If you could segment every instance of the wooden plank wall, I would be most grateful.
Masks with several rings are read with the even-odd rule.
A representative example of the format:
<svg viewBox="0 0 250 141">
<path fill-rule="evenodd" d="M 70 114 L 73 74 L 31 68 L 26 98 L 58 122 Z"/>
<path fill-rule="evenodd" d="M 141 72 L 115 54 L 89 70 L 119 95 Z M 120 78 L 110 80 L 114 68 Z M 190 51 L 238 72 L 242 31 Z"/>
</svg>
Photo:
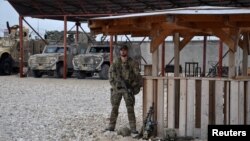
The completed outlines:
<svg viewBox="0 0 250 141">
<path fill-rule="evenodd" d="M 187 78 L 153 77 L 147 76 L 144 77 L 143 106 L 143 118 L 145 118 L 150 107 L 154 102 L 155 108 L 155 119 L 157 122 L 157 128 L 156 135 L 162 137 L 164 134 L 164 128 L 175 128 L 179 136 L 185 137 L 197 137 L 203 139 L 207 139 L 207 124 L 250 124 L 250 80 L 217 79 L 205 78 Z M 180 88 L 177 92 L 181 95 L 177 99 L 175 96 L 177 89 L 175 89 L 176 81 L 180 82 Z M 176 114 L 176 102 L 178 101 L 179 105 L 178 114 Z M 178 122 L 178 126 L 174 125 Z"/>
</svg>

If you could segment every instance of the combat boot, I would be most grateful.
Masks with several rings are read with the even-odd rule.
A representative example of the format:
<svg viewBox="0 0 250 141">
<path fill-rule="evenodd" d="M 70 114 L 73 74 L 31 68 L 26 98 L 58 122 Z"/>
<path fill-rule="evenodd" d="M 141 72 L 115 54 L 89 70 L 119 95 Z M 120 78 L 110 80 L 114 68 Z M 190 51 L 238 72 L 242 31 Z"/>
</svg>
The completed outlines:
<svg viewBox="0 0 250 141">
<path fill-rule="evenodd" d="M 134 134 L 139 134 L 139 132 L 135 129 L 131 129 L 131 133 Z"/>
<path fill-rule="evenodd" d="M 114 127 L 110 126 L 109 125 L 106 129 L 105 127 L 105 131 L 114 131 Z"/>
<path fill-rule="evenodd" d="M 131 129 L 131 136 L 134 138 L 138 138 L 139 136 L 139 132 L 134 128 L 135 129 Z"/>
</svg>

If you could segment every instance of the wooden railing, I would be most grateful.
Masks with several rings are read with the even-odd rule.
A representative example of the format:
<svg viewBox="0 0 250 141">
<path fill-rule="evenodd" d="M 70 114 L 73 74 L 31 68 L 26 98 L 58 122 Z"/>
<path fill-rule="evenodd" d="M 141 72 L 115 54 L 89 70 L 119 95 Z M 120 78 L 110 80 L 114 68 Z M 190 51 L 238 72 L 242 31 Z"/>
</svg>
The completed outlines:
<svg viewBox="0 0 250 141">
<path fill-rule="evenodd" d="M 234 79 L 205 78 L 167 77 L 160 77 L 144 76 L 143 97 L 143 118 L 145 118 L 150 106 L 154 105 L 154 114 L 153 118 L 157 123 L 157 136 L 163 137 L 165 128 L 171 128 L 176 130 L 177 136 L 198 138 L 203 139 L 207 139 L 208 124 L 250 124 L 250 79 L 242 79 L 238 80 Z"/>
</svg>

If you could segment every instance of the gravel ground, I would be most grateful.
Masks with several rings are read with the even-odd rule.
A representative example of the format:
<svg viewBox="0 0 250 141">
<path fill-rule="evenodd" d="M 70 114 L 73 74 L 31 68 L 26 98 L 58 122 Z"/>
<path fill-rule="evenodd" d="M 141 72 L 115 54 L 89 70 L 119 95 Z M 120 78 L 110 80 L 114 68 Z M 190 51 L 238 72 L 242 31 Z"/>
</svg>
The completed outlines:
<svg viewBox="0 0 250 141">
<path fill-rule="evenodd" d="M 9 76 L 0 76 L 0 141 L 118 141 L 116 140 L 124 141 L 128 140 L 129 141 L 136 140 L 129 137 L 123 137 L 114 132 L 102 132 L 108 123 L 111 106 L 109 99 L 110 97 L 110 86 L 108 80 L 100 80 L 96 78 L 83 79 L 81 80 L 74 78 L 60 79 L 43 77 L 45 78 L 34 78 L 30 77 L 20 78 L 16 75 Z M 117 123 L 117 128 L 128 126 L 128 122 L 125 104 L 123 99 L 120 108 L 120 112 Z M 142 119 L 142 96 L 141 92 L 136 97 L 136 103 L 135 107 L 138 127 L 141 127 Z"/>
<path fill-rule="evenodd" d="M 138 139 L 133 139 L 131 136 L 127 137 L 123 137 L 115 132 L 102 132 L 108 124 L 111 107 L 110 100 L 110 85 L 108 80 L 101 80 L 97 78 L 81 79 L 81 80 L 74 78 L 61 79 L 45 77 L 41 78 L 36 78 L 30 77 L 20 78 L 16 75 L 9 76 L 0 76 L 0 141 L 138 141 Z M 128 124 L 127 114 L 124 100 L 122 100 L 119 111 L 119 113 L 116 130 L 123 127 L 129 127 Z M 137 128 L 140 129 L 142 125 L 142 91 L 136 97 L 136 103 L 135 108 L 137 120 Z"/>
</svg>

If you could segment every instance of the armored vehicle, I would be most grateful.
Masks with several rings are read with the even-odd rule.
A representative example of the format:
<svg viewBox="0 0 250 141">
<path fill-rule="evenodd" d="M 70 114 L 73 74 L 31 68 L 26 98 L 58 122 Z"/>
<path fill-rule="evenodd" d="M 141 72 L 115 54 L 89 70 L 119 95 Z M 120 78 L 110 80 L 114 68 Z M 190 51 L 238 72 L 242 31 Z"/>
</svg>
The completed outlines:
<svg viewBox="0 0 250 141">
<path fill-rule="evenodd" d="M 45 74 L 50 76 L 54 76 L 59 78 L 63 77 L 64 63 L 64 52 L 63 37 L 64 33 L 62 30 L 61 32 L 57 31 L 47 31 L 45 35 L 45 39 L 50 43 L 46 46 L 43 51 L 42 54 L 37 54 L 29 57 L 29 68 L 31 71 L 34 77 L 41 77 Z M 72 60 L 74 56 L 80 53 L 84 53 L 86 51 L 88 42 L 89 42 L 90 37 L 87 37 L 88 35 L 84 33 L 79 33 L 79 37 L 77 46 L 75 43 L 76 37 L 76 32 L 72 31 L 68 31 L 70 32 L 67 32 L 67 43 L 68 43 L 66 52 L 67 54 L 67 77 L 70 77 L 73 73 L 73 69 Z"/>
<path fill-rule="evenodd" d="M 108 71 L 110 64 L 109 57 L 110 59 L 110 49 L 109 45 L 92 45 L 90 46 L 89 46 L 84 54 L 80 54 L 74 57 L 72 62 L 77 75 L 77 78 L 82 79 L 86 77 L 90 77 L 94 75 L 94 73 L 99 73 L 100 78 L 103 79 L 108 79 Z"/>
<path fill-rule="evenodd" d="M 19 30 L 19 26 L 17 25 L 10 27 L 7 21 L 8 34 L 7 32 L 6 35 L 4 37 L 0 38 L 0 74 L 9 75 L 13 72 L 17 72 L 19 70 L 19 66 L 20 60 L 19 61 L 20 55 L 20 49 Z M 28 59 L 30 55 L 38 53 L 41 53 L 46 43 L 41 40 L 37 40 L 29 39 L 29 31 L 28 29 L 24 27 L 23 30 L 23 46 L 24 52 L 23 56 L 24 56 L 23 60 L 24 66 L 27 66 Z"/>
<path fill-rule="evenodd" d="M 64 59 L 64 45 L 62 44 L 48 44 L 50 45 L 46 45 L 42 53 L 43 54 L 37 54 L 30 56 L 28 63 L 29 67 L 32 72 L 33 76 L 38 78 L 45 74 L 49 75 L 50 76 L 54 76 L 54 75 L 59 78 L 63 77 Z M 69 45 L 65 48 L 67 48 L 67 76 L 70 77 L 73 73 L 73 69 L 72 60 L 74 55 L 78 54 L 77 47 L 76 45 Z"/>
<path fill-rule="evenodd" d="M 76 55 L 73 59 L 73 65 L 75 72 L 76 70 L 77 78 L 82 79 L 86 77 L 90 77 L 95 75 L 93 74 L 99 74 L 99 77 L 102 79 L 107 79 L 109 78 L 109 74 L 108 72 L 110 65 L 110 49 L 109 44 L 104 45 L 100 44 L 96 44 L 88 47 L 85 53 L 83 54 Z M 138 45 L 129 45 L 129 55 L 133 58 L 139 61 L 140 61 L 141 57 L 141 53 L 140 48 Z M 118 44 L 113 46 L 114 50 L 113 55 L 115 59 L 119 54 L 119 46 L 123 45 L 122 44 Z"/>
</svg>

